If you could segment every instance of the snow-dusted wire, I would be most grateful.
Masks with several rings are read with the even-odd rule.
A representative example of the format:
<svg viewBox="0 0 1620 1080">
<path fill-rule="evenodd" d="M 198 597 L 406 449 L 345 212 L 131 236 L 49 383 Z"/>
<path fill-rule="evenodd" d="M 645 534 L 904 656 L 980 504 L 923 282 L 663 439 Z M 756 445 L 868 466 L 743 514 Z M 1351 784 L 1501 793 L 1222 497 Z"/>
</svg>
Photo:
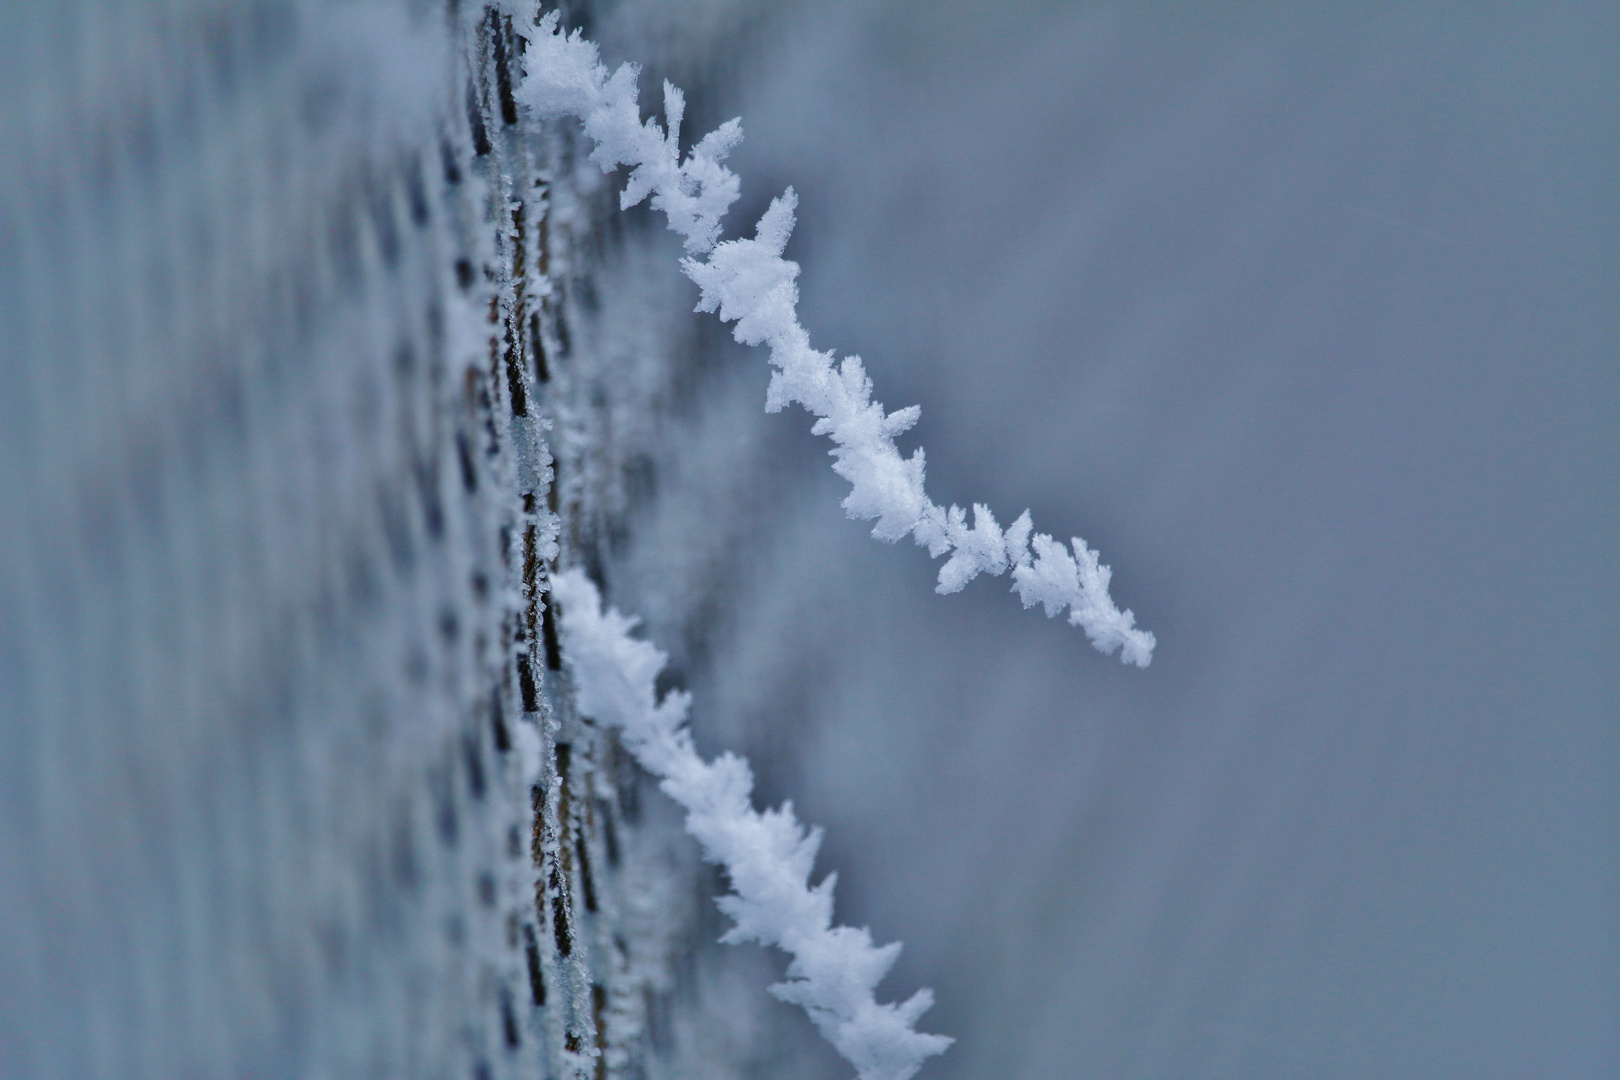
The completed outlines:
<svg viewBox="0 0 1620 1080">
<path fill-rule="evenodd" d="M 853 485 L 842 506 L 851 518 L 876 521 L 872 535 L 889 543 L 909 535 L 935 558 L 949 554 L 938 575 L 937 592 L 956 593 L 980 573 L 1012 573 L 1013 586 L 1026 608 L 1041 603 L 1049 617 L 1067 608 L 1069 617 L 1104 654 L 1119 649 L 1122 661 L 1146 668 L 1156 643 L 1153 633 L 1137 628 L 1132 611 L 1118 609 L 1109 593 L 1111 570 L 1076 536 L 1071 547 L 1034 530 L 1027 510 L 1003 531 L 986 505 L 973 505 L 971 528 L 964 509 L 935 505 L 924 491 L 924 452 L 902 457 L 893 440 L 918 420 L 917 405 L 888 414 L 871 396 L 871 383 L 858 356 L 836 362 L 832 351 L 814 351 L 796 313 L 798 264 L 781 257 L 795 220 L 796 197 L 791 188 L 771 203 L 751 239 L 719 240 L 721 218 L 739 194 L 738 179 L 722 162 L 743 136 L 739 120 L 727 121 L 680 158 L 679 133 L 685 105 L 681 90 L 664 82 L 665 126 L 640 116 L 635 66 L 626 64 L 609 74 L 593 42 L 560 31 L 556 12 L 542 16 L 528 45 L 519 96 L 540 118 L 578 117 L 595 147 L 591 157 L 606 173 L 623 164 L 632 169 L 620 206 L 631 207 L 650 195 L 653 207 L 665 212 L 671 229 L 685 238 L 684 271 L 701 289 L 697 309 L 734 323 L 738 342 L 768 345 L 774 371 L 767 395 L 767 412 L 797 402 L 818 418 L 812 430 L 833 439 L 834 470 Z"/>
<path fill-rule="evenodd" d="M 686 721 L 691 697 L 682 690 L 656 696 L 655 681 L 668 657 L 654 645 L 629 636 L 637 621 L 601 604 L 598 591 L 582 571 L 574 568 L 553 578 L 566 660 L 573 674 L 579 712 L 621 733 L 622 743 L 686 812 L 686 828 L 698 841 L 706 859 L 725 868 L 735 891 L 717 902 L 735 923 L 722 940 L 730 943 L 755 942 L 784 949 L 792 958 L 785 981 L 769 988 L 780 1000 L 801 1005 L 825 1037 L 857 1069 L 859 1080 L 909 1080 L 927 1059 L 951 1045 L 950 1037 L 915 1031 L 914 1022 L 933 1004 L 932 992 L 923 988 L 902 1003 L 878 1004 L 874 991 L 901 951 L 899 942 L 874 947 L 869 930 L 832 925 L 834 872 L 812 887 L 809 879 L 822 834 L 819 828 L 804 830 L 788 802 L 776 810 L 757 811 L 752 804 L 752 775 L 746 760 L 727 752 L 707 762 L 696 752 Z"/>
</svg>

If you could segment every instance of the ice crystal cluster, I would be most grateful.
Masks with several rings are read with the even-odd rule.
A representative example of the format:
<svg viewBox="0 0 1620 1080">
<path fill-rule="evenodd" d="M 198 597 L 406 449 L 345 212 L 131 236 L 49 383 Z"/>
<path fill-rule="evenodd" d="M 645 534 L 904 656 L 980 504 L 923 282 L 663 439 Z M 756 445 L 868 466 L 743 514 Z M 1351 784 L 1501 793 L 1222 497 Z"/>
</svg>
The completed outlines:
<svg viewBox="0 0 1620 1080">
<path fill-rule="evenodd" d="M 697 309 L 734 323 L 734 337 L 746 345 L 767 345 L 775 368 L 766 399 L 768 412 L 798 403 L 818 418 L 813 430 L 833 439 L 834 469 L 853 486 L 843 505 L 850 517 L 876 521 L 872 535 L 889 542 L 910 535 L 934 557 L 950 556 L 939 571 L 937 591 L 953 594 L 982 572 L 997 576 L 1011 570 L 1015 589 L 1026 607 L 1041 603 L 1049 617 L 1068 607 L 1070 623 L 1082 628 L 1097 648 L 1143 668 L 1151 662 L 1155 636 L 1136 627 L 1133 613 L 1117 609 L 1109 593 L 1110 571 L 1079 537 L 1072 540 L 1073 552 L 1047 534 L 1035 533 L 1027 510 L 1003 531 L 988 508 L 976 503 L 971 527 L 962 508 L 935 505 L 924 491 L 924 455 L 921 448 L 904 458 L 893 442 L 921 416 L 917 405 L 888 414 L 872 397 L 872 385 L 858 356 L 835 363 L 833 352 L 813 350 L 796 314 L 798 265 L 782 257 L 794 224 L 795 196 L 791 189 L 774 201 L 759 222 L 754 238 L 716 242 L 720 219 L 738 195 L 738 181 L 722 163 L 742 135 L 739 120 L 729 121 L 699 142 L 684 161 L 679 156 L 679 131 L 685 108 L 681 91 L 665 82 L 665 130 L 653 119 L 643 122 L 637 102 L 636 69 L 626 64 L 609 74 L 591 41 L 560 31 L 556 12 L 541 18 L 520 96 L 542 117 L 577 116 L 596 148 L 591 157 L 605 172 L 623 164 L 633 167 L 620 204 L 628 208 L 650 195 L 692 254 L 681 266 L 701 290 Z"/>
<path fill-rule="evenodd" d="M 720 908 L 735 921 L 722 939 L 730 943 L 753 942 L 778 947 L 792 955 L 787 980 L 770 988 L 777 998 L 803 1006 L 822 1033 L 857 1070 L 861 1080 L 908 1080 L 928 1057 L 944 1051 L 951 1039 L 915 1031 L 913 1025 L 932 1003 L 932 993 L 924 988 L 901 1004 L 879 1004 L 873 993 L 899 954 L 899 944 L 874 947 L 869 930 L 832 925 L 834 872 L 812 887 L 809 879 L 821 840 L 820 830 L 804 831 L 788 803 L 774 811 L 757 811 L 752 804 L 752 775 L 746 760 L 727 752 L 707 762 L 696 752 L 686 721 L 691 696 L 679 690 L 658 697 L 654 684 L 668 657 L 654 645 L 629 637 L 637 622 L 610 608 L 604 611 L 597 588 L 576 568 L 553 579 L 569 666 L 577 678 L 577 705 L 581 713 L 618 732 L 635 759 L 686 812 L 686 829 L 700 842 L 706 859 L 724 867 L 735 891 L 719 900 Z"/>
</svg>

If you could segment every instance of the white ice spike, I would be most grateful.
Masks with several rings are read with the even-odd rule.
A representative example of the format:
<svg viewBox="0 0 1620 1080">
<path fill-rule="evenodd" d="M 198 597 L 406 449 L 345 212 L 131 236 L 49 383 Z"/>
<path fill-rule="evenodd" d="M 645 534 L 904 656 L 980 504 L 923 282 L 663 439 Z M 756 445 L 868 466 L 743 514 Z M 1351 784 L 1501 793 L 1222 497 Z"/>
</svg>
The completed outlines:
<svg viewBox="0 0 1620 1080">
<path fill-rule="evenodd" d="M 798 264 L 782 257 L 794 224 L 796 197 L 791 188 L 771 203 L 752 237 L 718 242 L 721 218 L 739 194 L 738 179 L 722 162 L 743 135 L 739 120 L 731 120 L 700 141 L 682 161 L 678 136 L 685 101 L 678 89 L 665 83 L 666 130 L 639 115 L 635 67 L 623 65 L 611 73 L 600 62 L 596 46 L 579 35 L 560 32 L 556 12 L 541 18 L 525 56 L 527 72 L 518 95 L 538 116 L 577 116 L 596 147 L 591 157 L 605 172 L 625 164 L 633 170 L 620 202 L 628 207 L 649 196 L 685 241 L 684 273 L 700 287 L 697 311 L 717 313 L 742 344 L 767 345 L 774 368 L 765 406 L 769 412 L 798 403 L 818 418 L 813 430 L 833 439 L 834 470 L 853 485 L 842 506 L 851 518 L 875 521 L 873 536 L 892 542 L 909 535 L 935 557 L 951 554 L 939 573 L 938 592 L 955 593 L 980 573 L 1013 573 L 1013 587 L 1026 607 L 1041 603 L 1049 616 L 1068 608 L 1070 623 L 1083 629 L 1095 647 L 1143 668 L 1151 662 L 1155 635 L 1136 627 L 1132 611 L 1118 609 L 1108 592 L 1110 570 L 1078 537 L 1069 548 L 1032 528 L 1027 511 L 1004 533 L 986 506 L 975 505 L 971 529 L 961 508 L 935 505 L 924 490 L 925 458 L 920 448 L 903 458 L 893 439 L 917 421 L 917 406 L 888 413 L 872 397 L 872 385 L 858 356 L 835 362 L 834 353 L 814 350 L 796 315 Z"/>
<path fill-rule="evenodd" d="M 629 636 L 637 621 L 602 605 L 596 586 L 575 568 L 552 579 L 565 656 L 573 676 L 580 713 L 620 733 L 623 744 L 686 812 L 686 830 L 697 839 L 706 860 L 724 867 L 735 891 L 718 902 L 734 924 L 722 940 L 732 943 L 755 942 L 780 948 L 791 956 L 786 980 L 770 989 L 781 1000 L 802 1006 L 828 1041 L 857 1069 L 858 1080 L 910 1080 L 927 1058 L 942 1052 L 952 1041 L 949 1037 L 915 1031 L 914 1023 L 932 1003 L 931 991 L 922 989 L 902 1003 L 878 1003 L 874 991 L 899 954 L 899 943 L 875 946 L 867 929 L 832 925 L 834 874 L 812 886 L 810 877 L 821 838 L 820 829 L 804 829 L 788 803 L 775 810 L 757 811 L 752 804 L 752 776 L 747 761 L 729 752 L 707 762 L 696 752 L 686 720 L 691 698 L 681 690 L 658 697 L 654 683 L 667 658 L 655 645 Z"/>
</svg>

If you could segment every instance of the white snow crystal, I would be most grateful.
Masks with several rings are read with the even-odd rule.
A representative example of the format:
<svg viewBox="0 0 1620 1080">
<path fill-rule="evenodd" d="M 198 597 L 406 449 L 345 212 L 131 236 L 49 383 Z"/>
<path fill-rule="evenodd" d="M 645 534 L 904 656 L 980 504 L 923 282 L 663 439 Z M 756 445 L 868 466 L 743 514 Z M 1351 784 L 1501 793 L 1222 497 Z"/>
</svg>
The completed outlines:
<svg viewBox="0 0 1620 1080">
<path fill-rule="evenodd" d="M 767 393 L 768 412 L 797 402 L 818 418 L 812 430 L 833 439 L 834 470 L 853 486 L 842 505 L 850 518 L 875 521 L 873 536 L 891 543 L 909 534 L 934 557 L 951 554 L 939 572 L 937 592 L 956 593 L 979 574 L 1013 573 L 1013 587 L 1026 607 L 1041 603 L 1050 617 L 1068 607 L 1070 623 L 1083 629 L 1096 648 L 1144 668 L 1151 662 L 1155 636 L 1136 627 L 1133 613 L 1117 609 L 1109 594 L 1110 569 L 1077 537 L 1072 551 L 1045 534 L 1034 534 L 1027 510 L 1004 533 L 987 507 L 975 504 L 971 529 L 962 508 L 934 505 L 924 489 L 925 457 L 920 448 L 903 458 L 893 440 L 917 422 L 917 406 L 888 413 L 872 397 L 872 385 L 858 356 L 835 363 L 833 352 L 814 350 L 796 315 L 798 264 L 783 257 L 798 202 L 791 188 L 774 200 L 757 225 L 754 237 L 719 242 L 719 220 L 738 195 L 738 180 L 722 162 L 742 136 L 739 120 L 730 121 L 700 141 L 683 162 L 677 140 L 685 106 L 680 90 L 665 82 L 665 127 L 640 117 L 634 66 L 623 65 L 609 75 L 593 43 L 559 30 L 556 12 L 543 16 L 528 50 L 521 96 L 540 117 L 577 116 L 596 146 L 591 158 L 606 171 L 625 164 L 632 170 L 620 204 L 628 207 L 651 195 L 653 206 L 666 212 L 670 228 L 687 239 L 682 269 L 701 290 L 696 309 L 734 323 L 733 336 L 743 344 L 768 346 L 774 371 Z"/>
<path fill-rule="evenodd" d="M 573 674 L 580 713 L 620 732 L 623 744 L 687 813 L 686 830 L 697 839 L 706 859 L 725 868 L 735 891 L 717 902 L 734 923 L 722 939 L 728 943 L 755 942 L 781 948 L 791 956 L 786 980 L 770 988 L 775 997 L 803 1007 L 821 1032 L 857 1070 L 859 1080 L 910 1080 L 927 1058 L 943 1051 L 953 1039 L 914 1030 L 915 1021 L 932 1005 L 932 992 L 922 989 L 902 1003 L 877 1003 L 874 990 L 896 960 L 901 945 L 874 946 L 868 930 L 832 925 L 835 873 L 813 886 L 809 881 L 822 832 L 803 828 L 789 803 L 776 810 L 757 811 L 752 804 L 752 775 L 746 760 L 729 753 L 705 762 L 696 752 L 686 721 L 691 696 L 678 690 L 658 699 L 654 683 L 667 658 L 654 644 L 629 637 L 637 621 L 601 604 L 599 592 L 580 569 L 557 574 L 552 583 L 567 662 Z"/>
</svg>

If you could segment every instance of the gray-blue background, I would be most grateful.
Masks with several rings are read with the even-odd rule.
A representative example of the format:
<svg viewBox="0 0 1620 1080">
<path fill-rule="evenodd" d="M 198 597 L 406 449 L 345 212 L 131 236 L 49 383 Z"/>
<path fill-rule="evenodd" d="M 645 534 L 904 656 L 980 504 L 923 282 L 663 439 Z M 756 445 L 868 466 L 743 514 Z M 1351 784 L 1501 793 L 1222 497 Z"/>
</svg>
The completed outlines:
<svg viewBox="0 0 1620 1080">
<path fill-rule="evenodd" d="M 803 412 L 763 417 L 764 355 L 729 353 L 660 469 L 661 499 L 632 532 L 619 595 L 649 606 L 655 634 L 701 626 L 682 652 L 706 740 L 752 752 L 768 792 L 829 829 L 822 867 L 840 869 L 840 917 L 906 943 L 890 995 L 931 983 L 941 1002 L 923 1025 L 960 1038 L 928 1076 L 967 1077 L 1602 1077 L 1620 1074 L 1620 739 L 1616 413 L 1620 360 L 1616 9 L 1608 5 L 1169 5 L 841 2 L 757 14 L 720 5 L 624 6 L 599 29 L 612 59 L 667 45 L 676 77 L 713 79 L 699 112 L 744 116 L 742 230 L 783 185 L 800 191 L 801 316 L 817 345 L 862 354 L 888 407 L 919 403 L 934 498 L 990 502 L 1004 522 L 1029 505 L 1040 529 L 1086 538 L 1116 570 L 1114 596 L 1160 638 L 1150 670 L 1125 669 L 984 581 L 940 599 L 921 551 L 880 546 L 837 512 L 842 491 Z"/>
</svg>

